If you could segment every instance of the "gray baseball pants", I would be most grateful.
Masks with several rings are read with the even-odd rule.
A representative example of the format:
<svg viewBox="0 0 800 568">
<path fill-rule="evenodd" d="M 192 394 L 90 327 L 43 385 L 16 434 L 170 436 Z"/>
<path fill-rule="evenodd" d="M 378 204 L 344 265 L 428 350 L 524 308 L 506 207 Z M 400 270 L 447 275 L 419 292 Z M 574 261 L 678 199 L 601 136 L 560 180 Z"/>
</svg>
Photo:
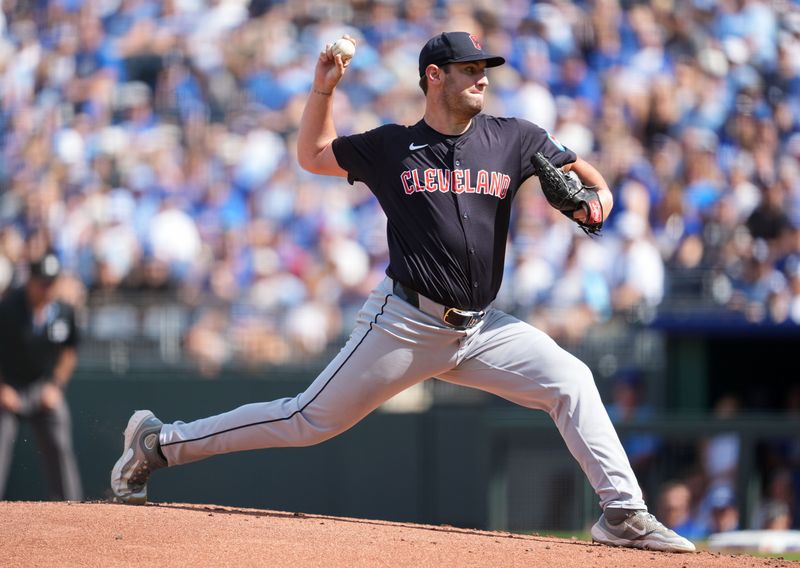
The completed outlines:
<svg viewBox="0 0 800 568">
<path fill-rule="evenodd" d="M 70 411 L 65 400 L 59 407 L 52 410 L 43 409 L 40 402 L 42 383 L 36 383 L 17 390 L 22 406 L 18 414 L 0 408 L 0 499 L 3 498 L 12 460 L 14 447 L 18 432 L 20 418 L 29 420 L 42 456 L 52 498 L 62 500 L 80 501 L 82 497 L 81 481 L 72 442 L 72 428 Z"/>
<path fill-rule="evenodd" d="M 188 463 L 218 454 L 263 448 L 308 446 L 322 442 L 352 427 L 386 400 L 409 387 L 430 377 L 490 392 L 522 406 L 546 411 L 553 419 L 569 449 L 582 468 L 604 507 L 645 508 L 642 494 L 621 443 L 603 405 L 589 368 L 541 331 L 497 309 L 489 308 L 482 322 L 464 331 L 449 327 L 438 318 L 411 305 L 392 294 L 392 281 L 387 278 L 371 293 L 357 317 L 357 323 L 346 345 L 306 390 L 295 397 L 245 405 L 226 413 L 188 423 L 165 424 L 160 435 L 161 448 L 170 466 Z"/>
</svg>

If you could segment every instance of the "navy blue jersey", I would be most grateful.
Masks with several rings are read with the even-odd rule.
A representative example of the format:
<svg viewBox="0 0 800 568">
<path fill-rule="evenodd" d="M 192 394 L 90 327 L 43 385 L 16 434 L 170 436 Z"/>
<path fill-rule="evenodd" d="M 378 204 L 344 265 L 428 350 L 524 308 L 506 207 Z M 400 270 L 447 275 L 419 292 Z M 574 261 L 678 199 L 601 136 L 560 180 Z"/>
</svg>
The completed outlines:
<svg viewBox="0 0 800 568">
<path fill-rule="evenodd" d="M 79 338 L 79 331 L 76 324 L 74 309 L 69 305 L 62 302 L 53 302 L 44 307 L 44 316 L 41 322 L 35 323 L 24 287 L 11 291 L 0 303 L 0 379 L 14 387 L 23 387 L 38 380 L 51 378 L 61 352 L 65 348 L 72 348 L 77 346 Z"/>
<path fill-rule="evenodd" d="M 534 173 L 530 158 L 539 150 L 557 166 L 575 162 L 576 155 L 558 143 L 542 128 L 522 119 L 500 118 L 478 114 L 466 132 L 458 136 L 446 136 L 432 129 L 423 120 L 410 127 L 391 124 L 360 134 L 336 138 L 332 147 L 338 163 L 348 174 L 348 182 L 363 181 L 377 198 L 388 219 L 388 240 L 390 259 L 387 275 L 437 302 L 462 309 L 477 310 L 485 308 L 496 296 L 501 284 L 512 202 L 521 184 Z"/>
</svg>

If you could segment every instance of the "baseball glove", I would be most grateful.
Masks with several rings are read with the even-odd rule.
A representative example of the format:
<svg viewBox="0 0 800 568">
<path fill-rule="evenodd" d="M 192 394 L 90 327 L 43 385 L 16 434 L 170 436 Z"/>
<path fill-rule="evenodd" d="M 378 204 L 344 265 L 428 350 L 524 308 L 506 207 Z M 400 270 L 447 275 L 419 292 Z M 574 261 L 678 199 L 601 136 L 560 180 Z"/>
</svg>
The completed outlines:
<svg viewBox="0 0 800 568">
<path fill-rule="evenodd" d="M 535 174 L 539 179 L 544 194 L 549 203 L 556 209 L 578 224 L 585 233 L 592 235 L 599 235 L 603 225 L 603 209 L 597 191 L 592 187 L 584 186 L 577 177 L 566 174 L 560 169 L 555 167 L 541 152 L 537 152 L 532 159 Z M 582 208 L 586 214 L 585 221 L 579 221 L 573 217 L 574 212 Z"/>
</svg>

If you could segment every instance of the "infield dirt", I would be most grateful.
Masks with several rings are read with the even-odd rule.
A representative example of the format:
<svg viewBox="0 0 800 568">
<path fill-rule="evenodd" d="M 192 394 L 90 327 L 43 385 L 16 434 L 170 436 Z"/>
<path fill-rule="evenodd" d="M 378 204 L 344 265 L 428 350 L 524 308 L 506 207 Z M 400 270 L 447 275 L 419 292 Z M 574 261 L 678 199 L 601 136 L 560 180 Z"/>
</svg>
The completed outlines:
<svg viewBox="0 0 800 568">
<path fill-rule="evenodd" d="M 378 567 L 382 566 L 425 567 L 608 567 L 698 568 L 705 567 L 794 567 L 800 564 L 784 560 L 714 554 L 707 552 L 680 555 L 612 548 L 581 541 L 548 537 L 414 524 L 193 504 L 157 503 L 138 507 L 107 503 L 0 502 L 0 565 L 7 567 L 130 566 L 207 566 Z"/>
</svg>

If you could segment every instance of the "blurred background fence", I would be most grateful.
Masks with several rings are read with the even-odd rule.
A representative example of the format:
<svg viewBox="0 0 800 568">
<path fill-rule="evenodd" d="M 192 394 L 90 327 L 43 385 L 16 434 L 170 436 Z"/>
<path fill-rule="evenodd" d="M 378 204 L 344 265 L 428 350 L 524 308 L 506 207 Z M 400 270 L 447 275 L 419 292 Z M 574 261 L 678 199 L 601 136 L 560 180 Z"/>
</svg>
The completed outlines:
<svg viewBox="0 0 800 568">
<path fill-rule="evenodd" d="M 758 526 L 773 509 L 775 497 L 792 493 L 791 465 L 783 460 L 797 449 L 798 417 L 753 414 L 725 419 L 694 413 L 672 413 L 633 423 L 616 424 L 624 443 L 650 446 L 651 451 L 646 455 L 635 452 L 631 455 L 637 474 L 654 513 L 670 520 L 686 515 L 693 505 L 689 499 L 690 491 L 705 493 L 707 497 L 699 513 L 714 531 L 729 530 L 731 525 L 719 525 L 720 517 L 727 513 L 729 522 L 738 527 Z M 588 525 L 600 513 L 596 496 L 575 462 L 563 449 L 559 435 L 546 420 L 526 413 L 505 410 L 491 413 L 487 418 L 493 441 L 493 467 L 489 519 L 492 526 L 509 530 L 547 530 L 556 527 L 566 530 L 575 530 Z M 693 538 L 703 537 L 699 523 L 690 533 Z"/>
</svg>

